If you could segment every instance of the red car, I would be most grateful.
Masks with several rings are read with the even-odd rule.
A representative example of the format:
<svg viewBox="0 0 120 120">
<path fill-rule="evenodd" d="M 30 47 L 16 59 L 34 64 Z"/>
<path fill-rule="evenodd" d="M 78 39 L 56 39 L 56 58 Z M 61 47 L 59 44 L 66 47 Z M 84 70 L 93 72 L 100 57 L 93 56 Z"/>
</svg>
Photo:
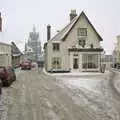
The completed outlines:
<svg viewBox="0 0 120 120">
<path fill-rule="evenodd" d="M 16 75 L 14 69 L 12 67 L 8 67 L 0 66 L 0 78 L 2 82 L 2 85 L 5 86 L 9 86 L 13 83 L 12 82 L 16 80 Z"/>
<path fill-rule="evenodd" d="M 31 61 L 23 61 L 21 64 L 21 69 L 23 70 L 27 70 L 25 69 L 30 70 L 31 70 L 32 66 Z"/>
</svg>

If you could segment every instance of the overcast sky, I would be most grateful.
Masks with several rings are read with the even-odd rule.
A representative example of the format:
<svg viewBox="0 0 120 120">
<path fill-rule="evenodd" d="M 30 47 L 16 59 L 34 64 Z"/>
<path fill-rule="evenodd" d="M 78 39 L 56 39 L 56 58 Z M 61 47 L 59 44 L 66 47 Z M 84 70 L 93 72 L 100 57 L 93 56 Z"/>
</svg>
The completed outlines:
<svg viewBox="0 0 120 120">
<path fill-rule="evenodd" d="M 118 0 L 0 0 L 0 10 L 2 14 L 3 22 L 3 31 L 0 35 L 0 39 L 1 37 L 5 42 L 9 42 L 14 41 L 23 52 L 25 39 L 26 39 L 27 41 L 29 32 L 32 31 L 33 25 L 35 25 L 37 29 L 37 30 L 40 34 L 40 39 L 42 43 L 42 47 L 44 42 L 46 42 L 46 28 L 47 24 L 49 24 L 53 27 L 51 27 L 52 31 L 52 36 L 55 35 L 57 30 L 59 30 L 66 25 L 69 21 L 69 14 L 71 9 L 76 9 L 78 15 L 79 14 L 80 14 L 83 10 L 91 22 L 103 39 L 103 43 L 102 44 L 107 54 L 110 54 L 115 46 L 116 36 L 120 34 L 120 1 Z"/>
</svg>

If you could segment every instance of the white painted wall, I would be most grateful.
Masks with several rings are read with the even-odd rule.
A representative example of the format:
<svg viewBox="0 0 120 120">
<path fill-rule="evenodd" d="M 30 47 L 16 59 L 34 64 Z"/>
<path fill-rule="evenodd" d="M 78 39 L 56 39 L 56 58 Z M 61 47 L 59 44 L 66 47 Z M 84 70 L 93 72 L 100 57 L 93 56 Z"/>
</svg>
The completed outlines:
<svg viewBox="0 0 120 120">
<path fill-rule="evenodd" d="M 0 43 L 0 65 L 5 66 L 11 66 L 12 64 L 12 60 L 11 49 L 11 45 L 2 43 Z"/>
</svg>

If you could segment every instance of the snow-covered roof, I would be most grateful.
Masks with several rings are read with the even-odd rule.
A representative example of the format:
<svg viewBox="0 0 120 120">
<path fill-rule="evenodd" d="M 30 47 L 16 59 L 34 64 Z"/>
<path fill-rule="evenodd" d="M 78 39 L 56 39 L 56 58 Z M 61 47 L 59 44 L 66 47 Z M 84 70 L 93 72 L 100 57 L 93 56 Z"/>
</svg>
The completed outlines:
<svg viewBox="0 0 120 120">
<path fill-rule="evenodd" d="M 88 18 L 83 11 L 82 11 L 80 15 L 75 17 L 71 22 L 67 25 L 59 32 L 51 39 L 50 40 L 52 41 L 56 41 L 63 40 L 67 37 L 69 33 L 75 25 L 81 16 L 83 15 L 93 29 L 97 35 L 101 42 L 103 40 L 94 27 L 91 23 Z"/>
<path fill-rule="evenodd" d="M 11 44 L 8 44 L 4 42 L 0 42 L 1 45 L 4 45 L 11 46 Z"/>
<path fill-rule="evenodd" d="M 12 53 L 14 56 L 18 55 L 19 57 L 19 53 L 21 56 L 22 53 L 21 52 L 14 42 L 11 42 L 12 46 Z"/>
</svg>

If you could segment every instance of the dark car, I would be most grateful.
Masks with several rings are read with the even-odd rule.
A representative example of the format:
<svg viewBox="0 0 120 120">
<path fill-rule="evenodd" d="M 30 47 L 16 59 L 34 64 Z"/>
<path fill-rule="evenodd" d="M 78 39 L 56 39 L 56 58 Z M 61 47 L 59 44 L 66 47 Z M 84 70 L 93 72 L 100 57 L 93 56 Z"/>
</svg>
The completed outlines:
<svg viewBox="0 0 120 120">
<path fill-rule="evenodd" d="M 8 67 L 0 66 L 0 78 L 2 82 L 2 85 L 5 86 L 9 86 L 13 83 L 12 82 L 16 80 L 16 75 L 14 69 L 12 67 Z"/>
</svg>

